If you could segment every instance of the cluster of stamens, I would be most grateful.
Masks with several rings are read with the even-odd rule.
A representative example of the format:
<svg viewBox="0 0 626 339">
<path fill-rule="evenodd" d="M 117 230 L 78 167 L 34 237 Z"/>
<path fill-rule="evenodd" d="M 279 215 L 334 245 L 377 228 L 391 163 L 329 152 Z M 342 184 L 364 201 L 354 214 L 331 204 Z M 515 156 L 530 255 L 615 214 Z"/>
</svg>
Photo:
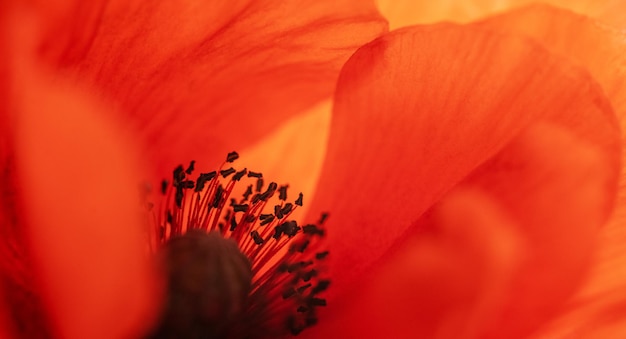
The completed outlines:
<svg viewBox="0 0 626 339">
<path fill-rule="evenodd" d="M 191 231 L 217 232 L 225 239 L 230 239 L 236 243 L 239 250 L 248 258 L 253 276 L 242 319 L 237 325 L 245 337 L 272 337 L 287 333 L 296 335 L 306 328 L 317 323 L 317 308 L 326 305 L 326 300 L 319 296 L 329 287 L 330 281 L 324 278 L 321 269 L 328 252 L 320 249 L 320 239 L 326 235 L 323 226 L 326 214 L 315 224 L 300 225 L 290 217 L 295 210 L 303 204 L 303 196 L 300 192 L 295 200 L 288 202 L 288 186 L 280 186 L 274 182 L 265 185 L 263 174 L 245 169 L 239 170 L 229 166 L 240 156 L 234 152 L 228 154 L 225 162 L 215 171 L 197 175 L 195 179 L 191 179 L 195 164 L 192 160 L 188 167 L 179 166 L 174 170 L 171 182 L 163 181 L 161 185 L 162 203 L 158 206 L 148 205 L 151 219 L 150 248 L 155 254 L 172 239 L 182 236 Z M 249 182 L 239 199 L 234 198 L 236 189 L 245 181 Z"/>
</svg>

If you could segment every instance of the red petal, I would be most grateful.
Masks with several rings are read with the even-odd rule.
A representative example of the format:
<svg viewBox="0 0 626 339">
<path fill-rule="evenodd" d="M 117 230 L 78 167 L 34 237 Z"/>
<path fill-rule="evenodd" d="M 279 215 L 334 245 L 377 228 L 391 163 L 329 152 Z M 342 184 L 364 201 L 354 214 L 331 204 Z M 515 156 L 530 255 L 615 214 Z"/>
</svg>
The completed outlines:
<svg viewBox="0 0 626 339">
<path fill-rule="evenodd" d="M 412 231 L 410 226 L 432 205 L 471 171 L 496 153 L 525 127 L 539 119 L 548 119 L 565 126 L 581 137 L 616 156 L 619 149 L 619 141 L 615 118 L 602 93 L 584 73 L 527 41 L 482 31 L 470 26 L 439 25 L 432 27 L 416 27 L 395 32 L 365 46 L 346 64 L 339 81 L 326 164 L 321 175 L 320 188 L 311 208 L 313 213 L 326 210 L 331 212 L 329 245 L 333 251 L 335 260 L 332 269 L 336 292 L 344 289 L 394 245 L 398 239 Z M 617 171 L 618 158 L 609 158 Z"/>
<path fill-rule="evenodd" d="M 1 307 L 0 305 L 0 338 L 3 338 L 8 339 L 13 338 L 12 333 L 14 333 L 9 325 L 7 313 L 8 313 L 3 304 Z"/>
<path fill-rule="evenodd" d="M 601 86 L 623 122 L 623 127 L 626 127 L 626 70 L 623 66 L 626 61 L 626 43 L 621 32 L 599 24 L 595 21 L 568 11 L 538 4 L 515 11 L 491 18 L 480 23 L 481 27 L 499 32 L 510 33 L 529 37 L 540 43 L 547 49 L 554 53 L 570 59 L 576 63 L 584 66 Z"/>
<path fill-rule="evenodd" d="M 357 336 L 367 333 L 376 333 L 375 337 L 412 338 L 524 338 L 552 315 L 578 285 L 589 263 L 598 225 L 602 224 L 609 214 L 613 195 L 615 170 L 605 150 L 584 141 L 573 133 L 550 124 L 538 123 L 531 127 L 465 180 L 418 222 L 421 232 L 414 234 L 379 268 L 355 285 L 352 294 L 343 299 L 338 299 L 336 305 L 322 322 L 320 331 L 342 331 L 342 336 Z"/>
<path fill-rule="evenodd" d="M 588 143 L 579 136 L 549 125 L 539 124 L 508 146 L 497 156 L 486 163 L 468 178 L 463 185 L 477 186 L 496 198 L 503 207 L 519 224 L 529 248 L 527 256 L 513 276 L 509 294 L 499 315 L 493 316 L 488 331 L 490 337 L 524 337 L 552 316 L 579 286 L 592 262 L 591 257 L 599 227 L 605 223 L 613 209 L 617 188 L 616 175 L 618 168 L 613 165 L 618 154 Z"/>
<path fill-rule="evenodd" d="M 560 10 L 546 6 L 536 5 L 487 20 L 483 23 L 485 27 L 500 31 L 507 31 L 528 36 L 554 52 L 572 59 L 577 63 L 585 66 L 602 87 L 607 96 L 611 101 L 622 123 L 622 130 L 626 130 L 626 70 L 623 66 L 626 62 L 626 43 L 621 32 L 613 30 L 590 19 L 568 11 Z M 626 219 L 626 190 L 621 189 L 613 218 L 602 232 L 591 277 L 576 299 L 572 307 L 565 310 L 568 314 L 564 317 L 565 326 L 562 321 L 557 323 L 557 328 L 567 328 L 578 333 L 588 333 L 600 319 L 606 318 L 605 311 L 610 314 L 609 319 L 615 318 L 615 312 L 602 310 L 601 304 L 608 310 L 618 308 L 614 305 L 626 302 L 626 297 L 618 298 L 615 292 L 626 289 L 626 270 L 622 269 L 626 261 L 626 251 L 623 246 L 626 236 L 623 230 Z M 626 187 L 626 173 L 623 168 L 620 181 L 620 187 Z M 622 163 L 626 163 L 626 153 L 622 153 Z M 599 337 L 590 334 L 584 337 Z M 547 334 L 550 337 L 560 336 Z"/>
<path fill-rule="evenodd" d="M 430 225 L 427 230 L 409 238 L 392 257 L 357 284 L 351 292 L 329 305 L 328 313 L 323 313 L 319 325 L 308 333 L 304 332 L 305 338 L 338 337 L 388 338 L 476 338 L 481 325 L 490 322 L 490 317 L 502 303 L 502 296 L 509 292 L 507 284 L 524 253 L 525 246 L 515 224 L 492 199 L 478 191 L 459 189 L 443 200 L 421 223 Z"/>
<path fill-rule="evenodd" d="M 13 69 L 10 61 L 15 47 L 13 38 L 10 33 L 15 22 L 12 17 L 8 15 L 10 6 L 8 2 L 1 2 L 0 7 L 0 178 L 2 182 L 0 186 L 0 252 L 0 269 L 2 277 L 2 302 L 0 306 L 0 326 L 5 330 L 0 332 L 0 338 L 6 338 L 11 330 L 18 329 L 21 336 L 36 338 L 45 337 L 49 333 L 46 323 L 45 315 L 37 288 L 32 259 L 27 250 L 29 241 L 24 228 L 24 220 L 18 199 L 21 183 L 17 180 L 16 169 L 16 157 L 13 140 L 14 132 L 14 124 L 12 120 L 12 102 L 10 74 Z M 21 25 L 28 26 L 28 21 L 20 21 Z"/>
<path fill-rule="evenodd" d="M 189 2 L 169 1 L 155 3 L 119 1 L 96 2 L 77 2 L 73 9 L 65 12 L 75 18 L 52 32 L 45 42 L 44 51 L 54 62 L 67 68 L 78 77 L 88 79 L 124 108 L 129 124 L 138 129 L 149 147 L 148 156 L 156 159 L 161 170 L 169 172 L 174 165 L 192 158 L 216 167 L 228 151 L 239 149 L 258 139 L 289 117 L 311 106 L 332 93 L 339 69 L 356 48 L 385 31 L 386 24 L 376 11 L 372 2 L 357 0 L 325 1 L 306 0 L 283 2 L 267 1 L 193 1 Z M 67 37 L 68 32 L 72 35 L 64 45 L 59 37 Z"/>
<path fill-rule="evenodd" d="M 21 27 L 33 28 L 23 18 L 15 32 L 12 84 L 13 111 L 15 119 L 15 139 L 18 174 L 21 185 L 19 194 L 24 207 L 26 224 L 33 255 L 48 311 L 59 336 L 65 338 L 116 338 L 137 336 L 147 324 L 154 309 L 155 277 L 146 261 L 145 236 L 141 230 L 144 222 L 138 209 L 138 184 L 142 177 L 133 147 L 105 116 L 109 113 L 84 94 L 59 81 L 52 81 L 32 60 L 29 48 L 33 38 L 31 32 Z"/>
<path fill-rule="evenodd" d="M 624 293 L 626 286 L 622 285 L 612 290 L 608 290 L 604 291 L 600 294 L 589 295 L 582 298 L 579 296 L 572 302 L 567 305 L 568 313 L 551 324 L 542 329 L 538 336 L 542 338 L 567 338 L 571 337 L 592 338 L 618 338 L 623 337 L 626 332 L 626 303 Z M 623 269 L 624 265 L 617 267 L 618 271 Z"/>
</svg>

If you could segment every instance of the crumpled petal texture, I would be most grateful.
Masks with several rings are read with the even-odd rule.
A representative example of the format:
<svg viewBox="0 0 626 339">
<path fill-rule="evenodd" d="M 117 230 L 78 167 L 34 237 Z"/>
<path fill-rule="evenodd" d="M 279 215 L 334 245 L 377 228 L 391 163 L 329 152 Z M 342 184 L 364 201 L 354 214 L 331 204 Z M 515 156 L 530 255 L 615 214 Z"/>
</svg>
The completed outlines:
<svg viewBox="0 0 626 339">
<path fill-rule="evenodd" d="M 321 175 L 320 190 L 313 203 L 312 211 L 329 210 L 334 212 L 329 221 L 335 294 L 351 290 L 355 296 L 363 282 L 357 278 L 371 269 L 374 262 L 393 261 L 392 256 L 404 239 L 429 226 L 419 222 L 427 210 L 455 187 L 465 182 L 477 185 L 496 200 L 530 245 L 529 254 L 515 270 L 514 278 L 533 276 L 538 283 L 511 284 L 515 292 L 494 312 L 502 325 L 473 330 L 494 337 L 502 331 L 514 337 L 526 335 L 553 313 L 578 285 L 585 272 L 598 228 L 606 221 L 613 207 L 620 162 L 620 138 L 618 124 L 610 104 L 599 87 L 586 72 L 527 40 L 483 30 L 477 25 L 459 26 L 443 24 L 432 26 L 418 26 L 393 32 L 361 48 L 346 65 L 340 77 L 331 129 L 327 161 Z M 336 310 L 355 298 L 344 297 Z M 522 135 L 526 141 L 516 148 L 515 140 Z M 521 321 L 513 322 L 511 315 L 522 317 Z M 556 201 L 566 194 L 577 196 Z M 332 310 L 329 319 L 341 312 Z M 407 295 L 421 292 L 402 290 Z M 577 218 L 569 212 L 577 208 Z"/>
<path fill-rule="evenodd" d="M 47 23 L 49 35 L 42 41 L 42 54 L 52 63 L 78 79 L 87 81 L 123 109 L 125 117 L 141 136 L 147 146 L 146 155 L 155 162 L 163 176 L 180 162 L 195 159 L 202 165 L 213 166 L 221 161 L 226 152 L 243 148 L 266 134 L 289 117 L 299 113 L 332 94 L 339 69 L 354 50 L 387 30 L 386 23 L 378 14 L 372 1 L 350 0 L 327 2 L 304 0 L 287 2 L 271 0 L 257 1 L 118 1 L 68 2 L 58 11 L 72 17 L 59 17 Z"/>
</svg>

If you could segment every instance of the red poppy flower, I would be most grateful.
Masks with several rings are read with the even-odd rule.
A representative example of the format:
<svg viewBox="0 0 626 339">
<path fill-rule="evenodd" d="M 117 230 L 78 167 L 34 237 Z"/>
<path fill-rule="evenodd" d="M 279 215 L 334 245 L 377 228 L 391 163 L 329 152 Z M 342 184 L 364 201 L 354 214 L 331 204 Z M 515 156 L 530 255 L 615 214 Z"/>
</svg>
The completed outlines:
<svg viewBox="0 0 626 339">
<path fill-rule="evenodd" d="M 573 14 L 541 7 L 517 12 L 476 24 L 419 26 L 396 31 L 362 47 L 344 67 L 338 84 L 325 161 L 310 210 L 312 216 L 325 209 L 332 212 L 328 245 L 331 249 L 333 287 L 328 309 L 318 326 L 302 334 L 310 337 L 356 335 L 364 337 L 525 337 L 566 309 L 565 302 L 578 289 L 591 264 L 596 235 L 613 210 L 619 179 L 621 142 L 615 113 L 621 113 L 621 83 L 613 71 L 620 70 L 623 43 L 612 32 Z M 151 275 L 145 273 L 131 227 L 117 228 L 133 224 L 131 186 L 141 177 L 132 165 L 139 157 L 129 149 L 120 132 L 101 120 L 83 98 L 60 91 L 22 60 L 16 61 L 12 86 L 17 89 L 20 112 L 13 138 L 2 140 L 17 150 L 17 169 L 10 178 L 28 179 L 18 191 L 24 204 L 2 212 L 3 224 L 16 208 L 26 209 L 35 265 L 45 279 L 46 303 L 55 313 L 55 321 L 67 336 L 114 337 L 137 329 L 137 323 L 151 323 L 148 313 Z M 155 79 L 172 83 L 138 100 L 134 95 L 152 87 L 141 83 L 159 56 L 144 52 L 145 64 L 135 56 L 126 56 L 125 63 L 104 65 L 98 74 L 91 61 L 77 69 L 65 66 L 70 76 L 84 75 L 110 98 L 122 97 L 122 112 L 134 108 L 189 107 L 189 117 L 177 126 L 164 126 L 168 118 L 132 116 L 124 121 L 147 126 L 139 139 L 154 144 L 147 156 L 161 172 L 169 162 L 211 153 L 204 158 L 224 155 L 208 152 L 195 142 L 202 131 L 219 140 L 230 140 L 240 127 L 245 139 L 258 137 L 254 124 L 212 125 L 203 129 L 192 125 L 198 115 L 197 96 L 170 103 L 158 99 L 186 84 L 183 70 L 157 74 Z M 57 103 L 61 117 L 76 119 L 81 128 L 36 113 L 36 103 Z M 77 164 L 55 162 L 41 144 L 54 146 L 58 159 L 81 159 Z M 45 60 L 76 62 L 48 46 Z M 619 299 L 598 320 L 614 319 L 621 315 Z M 143 90 L 125 87 L 128 79 L 138 80 Z M 584 30 L 583 38 L 572 39 L 571 27 Z M 526 31 L 526 22 L 547 23 Z M 603 51 L 587 48 L 601 39 Z M 3 148 L 3 163 L 15 155 Z M 97 80 L 111 71 L 115 79 Z M 104 204 L 109 214 L 95 214 Z M 103 173 L 107 176 L 93 180 L 93 173 Z M 91 274 L 76 274 L 77 266 Z M 232 83 L 225 78 L 223 92 Z M 258 147 L 261 153 L 274 149 Z M 290 107 L 291 112 L 307 106 Z"/>
<path fill-rule="evenodd" d="M 152 326 L 157 300 L 153 300 L 159 283 L 144 260 L 143 238 L 138 230 L 137 184 L 163 175 L 180 162 L 196 158 L 200 166 L 213 168 L 228 151 L 246 146 L 291 116 L 332 95 L 339 69 L 355 49 L 383 32 L 387 27 L 371 3 L 359 1 L 318 2 L 237 1 L 165 2 L 157 4 L 141 1 L 50 2 L 44 1 L 25 6 L 2 3 L 3 94 L 2 127 L 2 165 L 4 177 L 2 213 L 4 240 L 4 293 L 12 314 L 5 320 L 26 337 L 39 337 L 47 326 L 66 338 L 111 338 L 135 336 Z M 35 311 L 46 308 L 46 315 Z"/>
</svg>

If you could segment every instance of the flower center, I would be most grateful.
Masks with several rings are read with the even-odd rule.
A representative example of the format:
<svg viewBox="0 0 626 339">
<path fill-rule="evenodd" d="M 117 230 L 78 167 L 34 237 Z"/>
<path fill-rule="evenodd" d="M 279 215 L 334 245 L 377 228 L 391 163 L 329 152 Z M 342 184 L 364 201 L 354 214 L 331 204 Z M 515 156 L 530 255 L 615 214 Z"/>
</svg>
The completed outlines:
<svg viewBox="0 0 626 339">
<path fill-rule="evenodd" d="M 247 298 L 252 285 L 252 272 L 251 265 L 247 257 L 239 251 L 236 243 L 230 239 L 226 239 L 217 232 L 207 232 L 200 230 L 190 230 L 184 234 L 170 239 L 161 249 L 161 253 L 167 276 L 168 298 L 164 316 L 155 338 L 232 338 L 231 329 L 237 327 L 237 322 L 242 316 L 245 310 Z"/>
<path fill-rule="evenodd" d="M 237 159 L 239 155 L 233 151 L 216 171 L 200 174 L 194 179 L 190 179 L 196 165 L 193 160 L 186 169 L 179 165 L 173 172 L 172 182 L 163 181 L 161 187 L 162 203 L 157 207 L 147 202 L 150 230 L 150 249 L 160 260 L 167 278 L 167 297 L 160 321 L 149 338 L 271 338 L 288 334 L 296 335 L 306 328 L 317 323 L 317 309 L 327 303 L 320 295 L 330 286 L 330 281 L 324 278 L 324 262 L 329 252 L 319 249 L 326 230 L 321 226 L 326 218 L 325 213 L 318 223 L 301 226 L 289 217 L 303 202 L 302 192 L 293 202 L 288 202 L 288 186 L 280 186 L 273 182 L 265 187 L 262 173 L 225 167 Z M 251 181 L 236 199 L 237 185 L 245 181 Z"/>
</svg>

